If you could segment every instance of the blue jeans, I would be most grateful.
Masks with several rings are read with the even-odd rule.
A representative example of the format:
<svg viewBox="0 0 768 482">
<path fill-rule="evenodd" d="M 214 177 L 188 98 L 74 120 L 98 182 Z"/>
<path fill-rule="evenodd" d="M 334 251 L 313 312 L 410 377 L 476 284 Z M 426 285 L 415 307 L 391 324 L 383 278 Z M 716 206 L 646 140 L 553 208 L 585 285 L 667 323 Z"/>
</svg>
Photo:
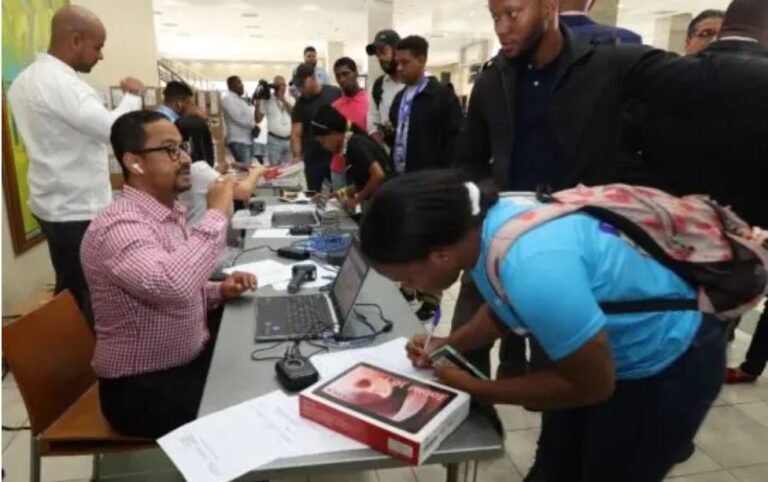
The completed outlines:
<svg viewBox="0 0 768 482">
<path fill-rule="evenodd" d="M 291 161 L 291 155 L 290 140 L 286 139 L 279 139 L 269 134 L 267 145 L 267 161 L 270 166 L 278 166 L 284 164 L 286 164 Z"/>
<path fill-rule="evenodd" d="M 336 191 L 345 187 L 349 184 L 347 184 L 346 172 L 340 172 L 342 173 L 331 171 L 331 176 L 332 190 Z"/>
<path fill-rule="evenodd" d="M 704 315 L 701 326 L 688 350 L 670 366 L 658 374 L 644 379 L 617 381 L 614 394 L 607 401 L 591 406 L 544 412 L 538 454 L 545 481 L 553 482 L 661 482 L 675 463 L 675 459 L 689 446 L 719 392 L 724 380 L 726 357 L 725 324 L 710 315 Z"/>
<path fill-rule="evenodd" d="M 251 165 L 253 158 L 254 152 L 254 148 L 252 143 L 250 144 L 234 142 L 229 142 L 227 146 L 232 154 L 236 162 L 243 163 Z"/>
</svg>

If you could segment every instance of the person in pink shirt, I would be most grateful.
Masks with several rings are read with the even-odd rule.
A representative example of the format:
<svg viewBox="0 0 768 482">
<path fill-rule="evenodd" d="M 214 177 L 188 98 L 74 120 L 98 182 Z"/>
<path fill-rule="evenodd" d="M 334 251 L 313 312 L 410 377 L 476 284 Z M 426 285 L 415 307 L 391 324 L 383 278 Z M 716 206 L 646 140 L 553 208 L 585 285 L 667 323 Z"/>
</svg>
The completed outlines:
<svg viewBox="0 0 768 482">
<path fill-rule="evenodd" d="M 126 180 L 121 198 L 102 210 L 86 231 L 81 248 L 81 261 L 90 292 L 95 317 L 96 345 L 92 366 L 98 379 L 101 409 L 113 428 L 127 435 L 157 438 L 196 418 L 207 374 L 213 346 L 208 324 L 208 312 L 224 302 L 256 288 L 256 279 L 252 274 L 234 273 L 219 284 L 208 280 L 218 263 L 225 248 L 226 230 L 233 200 L 234 182 L 222 177 L 211 183 L 207 195 L 207 210 L 199 222 L 190 228 L 186 221 L 186 210 L 176 199 L 176 195 L 191 188 L 190 163 L 187 147 L 175 125 L 159 112 L 139 111 L 120 116 L 112 126 L 111 143 Z"/>
<path fill-rule="evenodd" d="M 338 84 L 342 90 L 343 95 L 332 103 L 333 107 L 354 124 L 367 133 L 367 119 L 369 103 L 368 94 L 358 85 L 358 72 L 356 63 L 350 57 L 341 57 L 334 63 L 334 73 Z M 339 153 L 334 153 L 331 164 L 331 177 L 333 189 L 337 190 L 347 186 L 347 182 L 343 157 Z"/>
</svg>

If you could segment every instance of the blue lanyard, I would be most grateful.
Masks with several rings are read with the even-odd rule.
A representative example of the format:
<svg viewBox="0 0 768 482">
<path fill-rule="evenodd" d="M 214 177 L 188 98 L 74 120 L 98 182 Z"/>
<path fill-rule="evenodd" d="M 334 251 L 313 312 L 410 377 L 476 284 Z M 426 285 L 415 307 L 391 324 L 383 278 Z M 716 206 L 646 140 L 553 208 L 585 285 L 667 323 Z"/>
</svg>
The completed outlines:
<svg viewBox="0 0 768 482">
<path fill-rule="evenodd" d="M 396 132 L 394 151 L 394 158 L 396 170 L 401 173 L 405 171 L 405 167 L 407 146 L 407 138 L 409 127 L 409 120 L 413 102 L 418 95 L 423 91 L 429 82 L 429 79 L 426 75 L 417 85 L 416 89 L 412 96 L 407 97 L 407 88 L 403 93 L 403 97 L 399 107 L 398 124 Z"/>
</svg>

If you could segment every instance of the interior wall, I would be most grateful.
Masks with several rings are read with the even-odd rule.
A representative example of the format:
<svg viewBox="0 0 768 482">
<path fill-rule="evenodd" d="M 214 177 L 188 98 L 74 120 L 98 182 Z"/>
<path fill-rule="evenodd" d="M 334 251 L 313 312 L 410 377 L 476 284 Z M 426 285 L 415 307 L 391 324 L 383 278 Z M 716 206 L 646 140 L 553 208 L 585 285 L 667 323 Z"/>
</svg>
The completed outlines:
<svg viewBox="0 0 768 482">
<path fill-rule="evenodd" d="M 36 291 L 45 289 L 49 283 L 53 283 L 55 279 L 52 266 L 49 257 L 47 243 L 43 242 L 38 244 L 18 257 L 14 254 L 9 222 L 6 209 L 3 204 L 2 215 L 2 313 L 7 314 L 16 305 Z"/>
<path fill-rule="evenodd" d="M 82 77 L 94 87 L 103 87 L 117 84 L 120 79 L 127 76 L 135 77 L 150 86 L 159 86 L 157 67 L 157 46 L 154 25 L 152 0 L 132 0 L 128 2 L 124 0 L 71 0 L 72 4 L 80 5 L 92 11 L 99 17 L 106 27 L 107 37 L 103 51 L 104 59 L 90 73 Z"/>
</svg>

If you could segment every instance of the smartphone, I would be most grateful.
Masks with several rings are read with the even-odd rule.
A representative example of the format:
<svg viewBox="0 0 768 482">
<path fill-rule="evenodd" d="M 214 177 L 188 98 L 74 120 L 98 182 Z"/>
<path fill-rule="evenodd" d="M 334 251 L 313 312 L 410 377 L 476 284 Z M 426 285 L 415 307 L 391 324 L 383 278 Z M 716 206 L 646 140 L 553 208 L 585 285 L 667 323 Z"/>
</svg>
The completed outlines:
<svg viewBox="0 0 768 482">
<path fill-rule="evenodd" d="M 473 376 L 482 380 L 490 380 L 487 376 L 465 358 L 456 350 L 452 346 L 446 345 L 431 353 L 429 355 L 430 360 L 434 363 L 438 362 L 443 359 L 450 361 L 453 364 L 469 373 Z"/>
</svg>

